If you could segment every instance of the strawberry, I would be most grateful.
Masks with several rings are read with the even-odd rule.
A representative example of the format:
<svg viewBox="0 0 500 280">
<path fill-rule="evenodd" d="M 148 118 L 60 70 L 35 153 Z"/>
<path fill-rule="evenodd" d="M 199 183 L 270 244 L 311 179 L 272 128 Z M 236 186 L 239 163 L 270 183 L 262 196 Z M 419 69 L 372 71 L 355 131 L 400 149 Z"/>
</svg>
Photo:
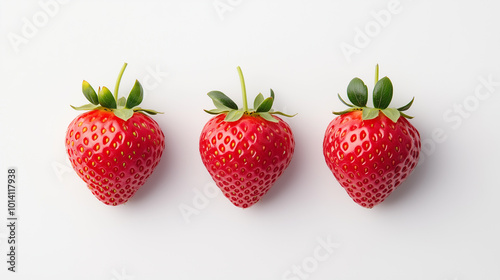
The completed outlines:
<svg viewBox="0 0 500 280">
<path fill-rule="evenodd" d="M 327 127 L 323 144 L 323 151 L 326 162 L 335 177 L 353 200 L 358 204 L 367 208 L 371 208 L 380 203 L 402 183 L 414 169 L 418 162 L 421 147 L 419 131 L 407 120 L 412 118 L 402 112 L 412 107 L 413 99 L 406 105 L 397 109 L 388 107 L 392 99 L 393 91 L 392 82 L 386 76 L 378 81 L 378 64 L 377 67 L 373 99 L 374 109 L 366 106 L 368 98 L 367 88 L 361 79 L 357 78 L 352 79 L 348 86 L 347 91 L 348 98 L 354 105 L 346 103 L 339 95 L 340 100 L 350 108 L 341 112 L 333 112 L 338 115 Z"/>
<path fill-rule="evenodd" d="M 68 126 L 65 144 L 70 161 L 74 169 L 87 185 L 94 195 L 103 203 L 115 206 L 127 202 L 146 181 L 159 163 L 165 146 L 164 135 L 158 123 L 144 113 L 155 115 L 156 111 L 137 107 L 143 100 L 143 90 L 140 83 L 136 81 L 128 97 L 117 98 L 119 84 L 127 64 L 125 63 L 116 82 L 114 97 L 106 87 L 99 88 L 98 95 L 87 81 L 83 81 L 82 88 L 84 96 L 92 103 L 78 107 L 72 107 L 77 110 L 90 110 L 75 118 Z"/>
<path fill-rule="evenodd" d="M 292 131 L 288 124 L 274 114 L 290 117 L 292 116 L 271 109 L 275 96 L 271 88 L 271 96 L 265 99 L 260 92 L 256 97 L 254 103 L 254 109 L 248 109 L 244 78 L 239 66 L 238 71 L 242 88 L 243 108 L 241 109 L 228 97 L 220 91 L 212 91 L 208 93 L 217 109 L 204 110 L 208 113 L 217 115 L 208 121 L 202 130 L 199 143 L 199 148 L 202 161 L 213 179 L 226 197 L 237 207 L 246 208 L 251 206 L 257 202 L 266 194 L 290 163 L 293 155 L 295 143 Z"/>
</svg>

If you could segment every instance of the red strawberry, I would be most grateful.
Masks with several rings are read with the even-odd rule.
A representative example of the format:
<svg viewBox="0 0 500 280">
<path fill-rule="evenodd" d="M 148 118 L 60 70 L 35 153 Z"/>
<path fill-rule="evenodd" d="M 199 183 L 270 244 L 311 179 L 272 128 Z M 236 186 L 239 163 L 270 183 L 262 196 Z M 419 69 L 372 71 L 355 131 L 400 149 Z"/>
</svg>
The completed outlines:
<svg viewBox="0 0 500 280">
<path fill-rule="evenodd" d="M 237 207 L 246 208 L 251 206 L 260 200 L 268 191 L 288 166 L 292 158 L 295 144 L 292 132 L 288 124 L 273 114 L 277 114 L 292 117 L 283 113 L 271 110 L 274 99 L 274 93 L 271 89 L 271 97 L 264 99 L 263 95 L 259 93 L 254 102 L 254 109 L 248 109 L 244 79 L 240 67 L 238 68 L 243 94 L 243 108 L 241 109 L 228 97 L 220 91 L 212 91 L 208 93 L 217 109 L 204 110 L 211 114 L 217 114 L 203 128 L 200 138 L 199 148 L 203 163 L 214 180 L 227 198 Z"/>
<path fill-rule="evenodd" d="M 137 107 L 143 100 L 143 88 L 137 80 L 127 99 L 123 98 L 117 99 L 118 89 L 122 74 L 126 67 L 125 62 L 116 84 L 114 97 L 106 87 L 100 88 L 97 95 L 94 90 L 87 82 L 83 81 L 82 89 L 85 96 L 91 103 L 80 107 L 72 107 L 77 110 L 91 110 L 80 115 L 71 122 L 67 130 L 65 143 L 67 152 L 72 165 L 77 174 L 86 182 L 88 187 L 99 200 L 106 204 L 115 206 L 127 202 L 146 181 L 160 161 L 165 146 L 164 135 L 157 122 L 142 112 L 154 115 L 156 111 Z"/>
<path fill-rule="evenodd" d="M 342 102 L 351 108 L 343 112 L 333 113 L 340 115 L 331 122 L 326 130 L 323 146 L 323 151 L 327 165 L 333 173 L 335 177 L 355 202 L 363 207 L 370 208 L 380 203 L 405 180 L 417 165 L 421 147 L 419 131 L 406 119 L 412 118 L 401 112 L 410 108 L 413 102 L 413 98 L 407 105 L 397 109 L 388 107 L 392 99 L 393 89 L 391 81 L 386 77 L 378 80 L 378 66 L 377 64 L 373 101 L 375 108 L 366 107 L 368 96 L 366 85 L 358 78 L 354 78 L 350 83 L 347 89 L 348 98 L 354 105 L 348 104 L 339 96 Z"/>
</svg>

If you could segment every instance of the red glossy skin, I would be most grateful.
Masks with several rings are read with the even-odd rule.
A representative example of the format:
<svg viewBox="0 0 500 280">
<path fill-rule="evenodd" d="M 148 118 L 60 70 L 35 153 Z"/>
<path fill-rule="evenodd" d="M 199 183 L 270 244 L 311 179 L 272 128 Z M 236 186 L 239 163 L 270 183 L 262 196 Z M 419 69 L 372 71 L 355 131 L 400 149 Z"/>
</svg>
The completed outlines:
<svg viewBox="0 0 500 280">
<path fill-rule="evenodd" d="M 110 110 L 93 110 L 80 115 L 71 122 L 67 130 L 65 143 L 68 155 L 74 169 L 81 178 L 86 182 L 88 187 L 99 200 L 106 204 L 115 206 L 127 202 L 146 181 L 160 161 L 165 146 L 164 135 L 157 123 L 150 117 L 137 112 L 127 121 L 118 118 Z"/>
<path fill-rule="evenodd" d="M 237 207 L 246 208 L 251 206 L 260 200 L 267 192 L 288 166 L 292 158 L 295 144 L 292 132 L 288 124 L 278 117 L 272 116 L 280 121 L 276 123 L 265 120 L 259 116 L 244 115 L 240 120 L 233 122 L 224 122 L 225 114 L 221 114 L 209 120 L 202 130 L 199 144 L 200 152 L 203 163 L 218 186 L 226 197 Z"/>
<path fill-rule="evenodd" d="M 417 165 L 421 147 L 420 136 L 416 128 L 407 121 L 404 117 L 400 117 L 396 124 L 380 112 L 377 118 L 370 120 L 362 120 L 362 111 L 354 111 L 335 118 L 329 125 L 326 131 L 324 139 L 323 150 L 326 162 L 335 177 L 355 202 L 363 207 L 370 208 L 380 203 L 405 180 Z"/>
</svg>

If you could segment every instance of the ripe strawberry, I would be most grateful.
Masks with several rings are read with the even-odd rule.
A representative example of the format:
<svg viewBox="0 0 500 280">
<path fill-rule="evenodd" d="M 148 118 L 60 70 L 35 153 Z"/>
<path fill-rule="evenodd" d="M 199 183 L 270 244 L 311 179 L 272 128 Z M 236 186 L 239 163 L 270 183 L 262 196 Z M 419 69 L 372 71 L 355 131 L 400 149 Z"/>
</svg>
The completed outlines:
<svg viewBox="0 0 500 280">
<path fill-rule="evenodd" d="M 246 208 L 251 206 L 260 200 L 268 191 L 288 166 L 292 158 L 295 144 L 292 132 L 288 124 L 273 114 L 278 114 L 290 117 L 292 116 L 271 110 L 274 99 L 274 93 L 271 88 L 271 96 L 265 99 L 260 92 L 254 100 L 254 109 L 248 109 L 244 79 L 240 67 L 237 67 L 242 87 L 243 103 L 242 110 L 228 97 L 220 91 L 212 91 L 208 93 L 217 109 L 204 110 L 208 113 L 218 115 L 209 120 L 204 127 L 200 136 L 199 149 L 203 163 L 214 180 L 225 196 L 237 207 Z"/>
<path fill-rule="evenodd" d="M 323 146 L 323 151 L 327 165 L 333 173 L 335 177 L 353 200 L 362 207 L 371 208 L 380 203 L 405 180 L 417 165 L 421 147 L 419 131 L 407 120 L 412 118 L 402 113 L 412 105 L 413 99 L 406 105 L 397 109 L 388 107 L 392 99 L 393 89 L 391 81 L 386 76 L 378 81 L 378 66 L 377 64 L 373 101 L 375 108 L 366 107 L 368 96 L 366 85 L 358 78 L 354 78 L 349 84 L 347 90 L 348 98 L 354 105 L 348 104 L 339 96 L 342 102 L 352 108 L 335 114 L 340 115 L 331 122 L 326 130 Z"/>
<path fill-rule="evenodd" d="M 128 97 L 117 98 L 118 89 L 122 74 L 126 67 L 125 63 L 116 82 L 114 97 L 106 87 L 99 88 L 98 95 L 87 82 L 83 81 L 82 88 L 84 95 L 92 103 L 78 107 L 72 107 L 77 110 L 91 110 L 80 115 L 71 122 L 67 130 L 65 143 L 67 152 L 72 165 L 77 174 L 86 182 L 88 187 L 99 200 L 106 204 L 115 206 L 127 202 L 146 181 L 160 161 L 165 146 L 164 135 L 157 122 L 142 112 L 154 115 L 156 111 L 137 107 L 143 100 L 143 89 L 137 79 Z"/>
</svg>

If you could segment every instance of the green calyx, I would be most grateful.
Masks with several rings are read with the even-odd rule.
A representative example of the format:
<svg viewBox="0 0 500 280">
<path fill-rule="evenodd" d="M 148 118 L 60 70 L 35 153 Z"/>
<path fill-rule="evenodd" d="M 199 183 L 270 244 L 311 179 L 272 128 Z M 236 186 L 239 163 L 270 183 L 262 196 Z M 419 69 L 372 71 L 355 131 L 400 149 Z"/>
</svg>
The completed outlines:
<svg viewBox="0 0 500 280">
<path fill-rule="evenodd" d="M 362 120 L 368 120 L 376 118 L 379 114 L 381 112 L 395 123 L 396 123 L 401 116 L 409 119 L 414 118 L 403 113 L 403 112 L 409 109 L 413 103 L 414 98 L 407 104 L 399 108 L 389 108 L 393 95 L 393 87 L 392 83 L 388 77 L 384 77 L 380 80 L 378 79 L 379 67 L 377 63 L 375 74 L 375 86 L 373 92 L 373 102 L 374 108 L 368 107 L 366 106 L 368 99 L 368 91 L 367 87 L 361 79 L 357 78 L 352 79 L 347 88 L 347 95 L 352 104 L 350 104 L 343 100 L 339 93 L 338 96 L 342 103 L 351 108 L 340 112 L 332 112 L 337 115 L 340 115 L 354 111 L 362 111 Z"/>
<path fill-rule="evenodd" d="M 241 69 L 238 65 L 237 69 L 239 74 L 242 90 L 243 108 L 239 109 L 237 104 L 226 95 L 219 91 L 211 91 L 207 94 L 212 100 L 216 108 L 211 110 L 205 110 L 205 112 L 215 115 L 227 113 L 224 121 L 229 122 L 233 122 L 241 119 L 243 115 L 260 116 L 268 121 L 277 123 L 279 121 L 271 116 L 274 114 L 282 115 L 288 117 L 292 117 L 296 115 L 290 115 L 277 111 L 273 111 L 272 106 L 275 98 L 275 94 L 271 88 L 270 93 L 270 97 L 265 98 L 260 92 L 256 97 L 253 104 L 253 108 L 248 108 L 245 83 Z"/>
<path fill-rule="evenodd" d="M 84 80 L 82 84 L 82 91 L 85 97 L 90 103 L 78 107 L 70 106 L 76 110 L 94 110 L 98 109 L 105 110 L 105 109 L 110 110 L 118 117 L 126 121 L 133 116 L 134 112 L 143 112 L 151 115 L 162 114 L 154 110 L 144 109 L 138 106 L 143 100 L 143 88 L 137 79 L 127 98 L 124 97 L 118 98 L 118 91 L 120 82 L 127 65 L 125 62 L 120 72 L 115 85 L 115 91 L 114 96 L 107 87 L 99 87 L 98 92 L 97 93 L 89 83 Z"/>
</svg>

